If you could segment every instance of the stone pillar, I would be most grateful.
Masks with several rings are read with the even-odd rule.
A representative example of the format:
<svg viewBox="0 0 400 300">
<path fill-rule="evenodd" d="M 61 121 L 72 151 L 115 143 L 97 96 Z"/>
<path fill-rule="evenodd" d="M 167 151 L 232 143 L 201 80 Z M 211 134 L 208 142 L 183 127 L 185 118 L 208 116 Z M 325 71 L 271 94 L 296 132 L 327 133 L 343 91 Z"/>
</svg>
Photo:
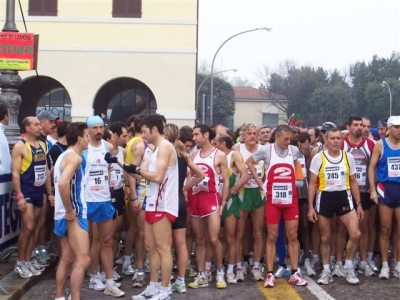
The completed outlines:
<svg viewBox="0 0 400 300">
<path fill-rule="evenodd" d="M 0 70 L 0 86 L 1 90 L 0 97 L 0 102 L 7 104 L 10 121 L 5 131 L 5 134 L 8 140 L 10 148 L 20 139 L 18 120 L 19 110 L 22 100 L 18 93 L 18 89 L 21 84 L 22 80 L 17 71 L 11 70 Z M 7 0 L 6 5 L 6 21 L 2 31 L 5 32 L 19 32 L 15 24 L 15 0 Z"/>
</svg>

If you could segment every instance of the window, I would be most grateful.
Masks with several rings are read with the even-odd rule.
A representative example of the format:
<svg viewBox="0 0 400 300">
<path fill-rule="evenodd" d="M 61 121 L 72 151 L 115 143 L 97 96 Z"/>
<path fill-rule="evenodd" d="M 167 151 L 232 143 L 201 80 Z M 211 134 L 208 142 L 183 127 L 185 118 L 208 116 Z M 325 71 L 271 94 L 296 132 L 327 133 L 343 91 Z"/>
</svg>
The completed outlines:
<svg viewBox="0 0 400 300">
<path fill-rule="evenodd" d="M 140 0 L 113 0 L 112 16 L 115 18 L 141 18 L 141 7 L 142 1 Z"/>
<path fill-rule="evenodd" d="M 29 16 L 57 16 L 57 0 L 29 0 L 29 11 L 28 9 Z"/>
<path fill-rule="evenodd" d="M 262 115 L 262 123 L 263 127 L 265 125 L 271 126 L 273 128 L 278 126 L 278 114 L 274 114 L 264 113 Z"/>
</svg>

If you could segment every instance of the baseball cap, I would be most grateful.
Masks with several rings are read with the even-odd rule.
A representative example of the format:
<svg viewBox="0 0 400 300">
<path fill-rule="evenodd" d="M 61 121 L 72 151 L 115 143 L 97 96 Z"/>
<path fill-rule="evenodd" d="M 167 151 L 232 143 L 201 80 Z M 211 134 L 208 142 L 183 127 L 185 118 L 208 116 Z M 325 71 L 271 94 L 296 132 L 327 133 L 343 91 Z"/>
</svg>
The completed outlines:
<svg viewBox="0 0 400 300">
<path fill-rule="evenodd" d="M 46 110 L 42 110 L 37 116 L 37 117 L 39 121 L 47 119 L 47 120 L 54 121 L 59 119 L 59 117 L 51 113 L 50 111 Z"/>
<path fill-rule="evenodd" d="M 400 125 L 400 116 L 392 116 L 388 119 L 387 123 L 387 127 L 389 127 L 393 125 Z"/>
<path fill-rule="evenodd" d="M 291 131 L 300 131 L 299 127 L 297 126 L 290 126 Z"/>
<path fill-rule="evenodd" d="M 326 122 L 322 125 L 321 130 L 322 131 L 327 131 L 331 129 L 336 128 L 336 125 L 332 122 Z"/>
</svg>

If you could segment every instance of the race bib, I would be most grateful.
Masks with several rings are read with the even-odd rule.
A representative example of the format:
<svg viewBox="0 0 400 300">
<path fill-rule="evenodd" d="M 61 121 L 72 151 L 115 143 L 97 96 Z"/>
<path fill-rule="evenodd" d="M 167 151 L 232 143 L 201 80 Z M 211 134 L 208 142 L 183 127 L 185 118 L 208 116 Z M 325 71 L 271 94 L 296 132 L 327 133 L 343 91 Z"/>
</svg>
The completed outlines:
<svg viewBox="0 0 400 300">
<path fill-rule="evenodd" d="M 327 186 L 340 185 L 342 184 L 342 179 L 341 172 L 339 167 L 333 166 L 335 167 L 325 167 L 325 181 Z"/>
<path fill-rule="evenodd" d="M 208 185 L 210 178 L 206 176 L 203 180 L 192 188 L 193 194 L 195 194 L 203 191 L 204 192 L 209 192 L 209 188 Z"/>
<path fill-rule="evenodd" d="M 118 181 L 118 177 L 116 173 L 117 170 L 114 170 L 112 167 L 111 172 L 110 183 L 110 187 L 114 187 L 117 186 Z"/>
<path fill-rule="evenodd" d="M 150 182 L 149 180 L 146 180 L 146 197 L 151 197 L 151 193 Z"/>
<path fill-rule="evenodd" d="M 45 182 L 47 178 L 46 173 L 46 169 L 45 165 L 41 165 L 39 166 L 34 166 L 35 177 L 34 186 L 40 186 L 44 185 Z"/>
<path fill-rule="evenodd" d="M 90 171 L 89 176 L 89 188 L 90 192 L 96 192 L 103 191 L 107 188 L 106 187 L 108 188 L 107 179 L 108 181 L 108 176 L 107 174 L 106 176 L 102 170 L 98 171 Z"/>
<path fill-rule="evenodd" d="M 272 203 L 275 204 L 283 204 L 285 205 L 292 204 L 292 184 L 290 183 L 273 183 L 272 188 Z"/>
<path fill-rule="evenodd" d="M 254 165 L 257 175 L 257 177 L 261 179 L 262 177 L 262 166 L 260 164 L 256 164 Z M 254 177 L 248 169 L 248 172 L 249 180 L 253 181 L 254 179 Z"/>
<path fill-rule="evenodd" d="M 390 157 L 392 158 L 387 158 L 388 170 L 388 177 L 399 177 L 400 175 L 400 157 Z"/>
<path fill-rule="evenodd" d="M 366 185 L 366 166 L 362 165 L 358 166 L 356 166 L 356 174 L 355 172 L 356 179 L 359 185 L 362 186 Z"/>
</svg>

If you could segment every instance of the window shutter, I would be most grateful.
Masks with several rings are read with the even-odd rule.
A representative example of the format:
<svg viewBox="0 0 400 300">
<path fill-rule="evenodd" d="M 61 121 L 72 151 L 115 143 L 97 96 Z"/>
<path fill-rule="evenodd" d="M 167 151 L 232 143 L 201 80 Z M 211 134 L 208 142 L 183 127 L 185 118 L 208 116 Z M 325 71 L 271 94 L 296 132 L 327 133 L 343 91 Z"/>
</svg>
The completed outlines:
<svg viewBox="0 0 400 300">
<path fill-rule="evenodd" d="M 129 2 L 129 8 L 128 13 L 129 17 L 140 18 L 141 18 L 141 0 L 128 0 Z"/>
<path fill-rule="evenodd" d="M 57 16 L 57 0 L 44 0 L 44 2 L 43 15 L 48 16 Z"/>
<path fill-rule="evenodd" d="M 42 15 L 42 9 L 41 11 L 42 4 L 42 0 L 29 0 L 29 7 L 28 12 L 29 16 L 38 16 Z"/>
<path fill-rule="evenodd" d="M 124 0 L 113 0 L 113 7 L 112 16 L 115 17 L 125 17 L 126 5 L 125 7 L 126 1 Z"/>
</svg>

